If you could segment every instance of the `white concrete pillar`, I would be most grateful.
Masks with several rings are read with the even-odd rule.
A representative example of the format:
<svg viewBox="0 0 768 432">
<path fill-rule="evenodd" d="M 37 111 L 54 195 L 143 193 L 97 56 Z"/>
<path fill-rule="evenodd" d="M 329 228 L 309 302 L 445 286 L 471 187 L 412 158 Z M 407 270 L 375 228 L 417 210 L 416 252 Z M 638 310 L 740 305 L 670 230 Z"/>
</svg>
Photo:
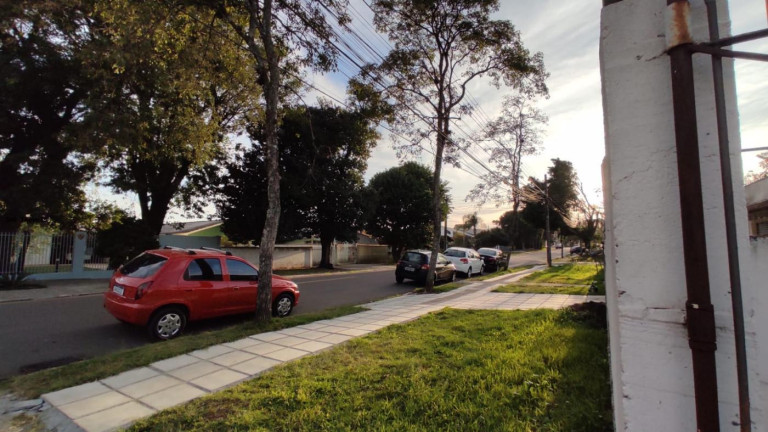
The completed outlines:
<svg viewBox="0 0 768 432">
<path fill-rule="evenodd" d="M 80 274 L 84 272 L 84 264 L 87 238 L 88 234 L 82 231 L 74 232 L 72 259 L 72 273 L 76 274 Z"/>
<path fill-rule="evenodd" d="M 670 62 L 666 52 L 665 0 L 620 0 L 603 8 L 601 20 L 601 44 L 600 49 L 606 152 L 603 171 L 606 218 L 606 277 L 614 408 L 616 431 L 696 431 L 696 425 L 691 358 L 685 322 L 686 291 L 683 258 L 680 208 L 671 91 Z M 710 284 L 717 328 L 717 366 L 721 427 L 722 431 L 737 431 L 739 422 L 735 356 L 722 192 L 710 57 L 698 53 L 694 58 L 697 113 Z M 725 60 L 725 85 L 728 113 L 740 252 L 747 259 L 749 250 L 739 148 L 738 117 L 735 108 L 735 90 L 732 63 Z M 749 352 L 754 431 L 766 431 L 764 389 L 759 372 L 768 359 L 758 357 L 756 321 L 747 308 L 747 343 Z M 703 0 L 691 1 L 691 21 L 694 41 L 708 41 L 706 10 Z M 725 1 L 719 1 L 720 35 L 730 35 L 729 20 Z M 763 301 L 765 296 L 748 283 L 745 289 L 745 306 Z M 750 274 L 756 270 L 748 263 L 741 268 Z"/>
</svg>

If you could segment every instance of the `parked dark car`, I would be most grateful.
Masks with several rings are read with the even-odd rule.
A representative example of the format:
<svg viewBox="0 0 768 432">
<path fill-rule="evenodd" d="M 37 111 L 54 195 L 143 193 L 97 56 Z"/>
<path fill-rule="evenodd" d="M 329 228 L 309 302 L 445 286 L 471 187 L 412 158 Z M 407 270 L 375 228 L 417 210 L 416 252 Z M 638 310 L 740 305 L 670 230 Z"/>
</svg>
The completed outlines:
<svg viewBox="0 0 768 432">
<path fill-rule="evenodd" d="M 494 272 L 501 268 L 506 269 L 508 266 L 508 258 L 506 254 L 502 251 L 498 249 L 492 248 L 481 248 L 477 250 L 484 262 L 485 271 Z"/>
<path fill-rule="evenodd" d="M 575 255 L 573 254 L 581 255 L 588 251 L 588 250 L 580 246 L 572 246 L 570 250 L 570 255 Z"/>
<path fill-rule="evenodd" d="M 411 279 L 421 283 L 425 283 L 429 268 L 429 260 L 431 255 L 431 251 L 423 250 L 409 250 L 404 253 L 400 261 L 398 261 L 395 274 L 396 282 L 401 283 L 406 279 Z M 435 282 L 442 281 L 454 281 L 456 272 L 454 265 L 442 254 L 438 254 L 435 272 Z"/>
</svg>

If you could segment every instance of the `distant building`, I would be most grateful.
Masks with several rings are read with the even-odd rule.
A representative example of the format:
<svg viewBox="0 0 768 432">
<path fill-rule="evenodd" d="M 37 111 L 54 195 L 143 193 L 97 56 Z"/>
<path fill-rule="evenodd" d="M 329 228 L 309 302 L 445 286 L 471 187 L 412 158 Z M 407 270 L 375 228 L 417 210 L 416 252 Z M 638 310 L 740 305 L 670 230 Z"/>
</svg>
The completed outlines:
<svg viewBox="0 0 768 432">
<path fill-rule="evenodd" d="M 175 235 L 188 236 L 205 237 L 224 236 L 221 230 L 222 220 L 211 220 L 209 221 L 179 222 L 179 223 L 164 224 L 161 229 L 160 235 Z"/>
</svg>

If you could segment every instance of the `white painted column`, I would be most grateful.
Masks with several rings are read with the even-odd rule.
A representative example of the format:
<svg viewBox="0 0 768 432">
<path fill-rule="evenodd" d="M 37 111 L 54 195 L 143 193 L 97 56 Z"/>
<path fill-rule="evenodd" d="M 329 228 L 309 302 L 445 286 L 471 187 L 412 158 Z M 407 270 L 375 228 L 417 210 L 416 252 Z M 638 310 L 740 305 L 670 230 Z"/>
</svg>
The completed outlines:
<svg viewBox="0 0 768 432">
<path fill-rule="evenodd" d="M 606 152 L 603 170 L 606 217 L 606 279 L 615 420 L 617 431 L 695 431 L 696 427 L 691 356 L 685 324 L 686 291 L 683 262 L 681 222 L 671 91 L 670 61 L 666 53 L 665 0 L 623 0 L 603 8 L 601 20 L 601 66 Z M 717 360 L 721 431 L 738 431 L 738 398 L 723 205 L 710 56 L 694 55 L 696 96 L 710 284 L 717 328 Z M 744 281 L 747 336 L 754 431 L 768 431 L 765 421 L 765 377 L 758 372 L 765 369 L 766 355 L 758 356 L 758 341 L 768 329 L 756 327 L 755 305 L 765 304 L 767 289 L 756 287 L 755 278 L 760 272 L 750 254 L 739 150 L 738 116 L 735 107 L 734 75 L 731 61 L 725 61 L 725 79 L 738 226 Z M 705 4 L 700 0 L 691 2 L 691 19 L 694 41 L 708 40 Z M 721 35 L 730 35 L 730 29 L 725 1 L 720 1 Z"/>
</svg>

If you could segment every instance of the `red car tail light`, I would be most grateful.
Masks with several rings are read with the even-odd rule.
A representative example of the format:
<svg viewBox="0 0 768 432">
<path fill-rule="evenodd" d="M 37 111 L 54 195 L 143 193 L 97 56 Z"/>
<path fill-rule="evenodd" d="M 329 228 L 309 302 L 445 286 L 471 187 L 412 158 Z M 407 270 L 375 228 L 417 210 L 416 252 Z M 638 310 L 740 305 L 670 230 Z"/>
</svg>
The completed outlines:
<svg viewBox="0 0 768 432">
<path fill-rule="evenodd" d="M 460 261 L 464 264 L 468 264 L 469 262 L 470 261 L 466 258 L 461 258 Z"/>
<path fill-rule="evenodd" d="M 135 295 L 135 299 L 137 300 L 143 297 L 149 290 L 153 282 L 149 281 L 142 284 L 138 287 Z"/>
<path fill-rule="evenodd" d="M 421 267 L 422 270 L 428 270 L 429 268 L 429 264 L 423 264 Z"/>
</svg>

